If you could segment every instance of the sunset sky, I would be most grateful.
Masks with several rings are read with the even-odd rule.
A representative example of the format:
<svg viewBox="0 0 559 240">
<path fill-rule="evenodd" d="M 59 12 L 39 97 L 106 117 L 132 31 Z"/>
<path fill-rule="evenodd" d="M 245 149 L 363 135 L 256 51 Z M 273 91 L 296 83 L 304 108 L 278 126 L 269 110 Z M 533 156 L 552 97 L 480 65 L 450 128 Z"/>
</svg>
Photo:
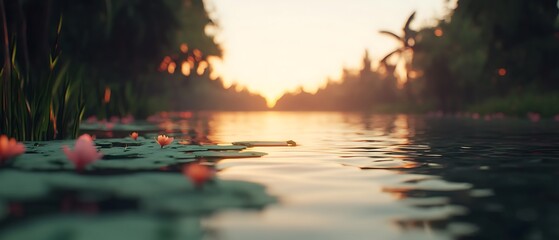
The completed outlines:
<svg viewBox="0 0 559 240">
<path fill-rule="evenodd" d="M 225 52 L 222 61 L 213 62 L 215 70 L 220 74 L 226 84 L 236 83 L 264 96 L 271 106 L 286 91 L 293 91 L 301 86 L 308 91 L 314 91 L 325 84 L 328 77 L 338 80 L 343 66 L 354 68 L 359 68 L 366 48 L 375 62 L 396 47 L 397 43 L 389 37 L 379 34 L 378 30 L 389 30 L 399 34 L 406 19 L 415 9 L 417 13 L 412 28 L 435 24 L 436 19 L 446 15 L 448 6 L 445 0 L 396 0 L 392 1 L 376 0 L 206 0 L 208 9 L 220 28 L 216 39 Z"/>
</svg>

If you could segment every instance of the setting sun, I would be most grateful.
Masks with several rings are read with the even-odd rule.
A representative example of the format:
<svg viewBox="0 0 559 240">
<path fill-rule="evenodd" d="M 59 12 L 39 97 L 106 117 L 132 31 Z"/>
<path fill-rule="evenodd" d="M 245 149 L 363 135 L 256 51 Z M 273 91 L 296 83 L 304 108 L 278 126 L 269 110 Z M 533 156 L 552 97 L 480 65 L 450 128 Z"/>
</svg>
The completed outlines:
<svg viewBox="0 0 559 240">
<path fill-rule="evenodd" d="M 379 30 L 388 30 L 399 33 L 403 22 L 411 12 L 417 11 L 416 19 L 412 27 L 416 28 L 427 25 L 434 25 L 434 18 L 441 18 L 446 13 L 445 0 L 406 0 L 390 2 L 358 1 L 321 1 L 317 0 L 307 1 L 265 1 L 243 0 L 235 1 L 216 0 L 207 2 L 213 18 L 217 20 L 221 30 L 217 37 L 218 42 L 224 49 L 223 61 L 212 61 L 212 66 L 222 77 L 227 85 L 235 83 L 245 86 L 250 90 L 262 94 L 267 100 L 269 106 L 273 106 L 278 98 L 286 91 L 294 91 L 302 87 L 307 91 L 313 92 L 326 83 L 327 78 L 338 79 L 342 72 L 342 67 L 359 68 L 364 50 L 368 49 L 373 59 L 373 64 L 397 46 L 397 42 L 378 33 Z"/>
</svg>

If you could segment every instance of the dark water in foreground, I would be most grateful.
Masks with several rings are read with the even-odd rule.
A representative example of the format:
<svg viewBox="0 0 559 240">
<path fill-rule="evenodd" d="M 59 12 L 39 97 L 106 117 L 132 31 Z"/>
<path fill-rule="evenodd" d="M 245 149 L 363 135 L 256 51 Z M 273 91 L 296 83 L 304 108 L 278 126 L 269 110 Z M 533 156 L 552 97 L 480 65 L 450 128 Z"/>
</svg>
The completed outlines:
<svg viewBox="0 0 559 240">
<path fill-rule="evenodd" d="M 200 142 L 226 143 L 249 140 L 295 140 L 300 146 L 292 147 L 261 147 L 253 150 L 269 153 L 262 158 L 224 159 L 215 163 L 219 179 L 248 181 L 264 185 L 269 193 L 278 198 L 278 202 L 259 210 L 225 210 L 203 215 L 178 218 L 159 216 L 160 222 L 169 222 L 168 226 L 185 232 L 200 231 L 203 239 L 422 239 L 559 239 L 559 122 L 548 121 L 534 122 L 516 119 L 479 120 L 449 117 L 445 118 L 399 115 L 379 115 L 344 113 L 298 113 L 263 112 L 259 113 L 217 113 L 195 114 L 186 120 L 165 121 L 161 126 L 171 131 L 181 132 Z M 84 225 L 95 222 L 95 234 L 86 234 L 92 229 L 83 227 L 84 234 L 61 236 L 57 239 L 73 239 L 67 236 L 87 236 L 78 239 L 107 239 L 99 236 L 111 236 L 115 239 L 176 239 L 169 235 L 160 234 L 153 238 L 131 234 L 140 226 L 153 227 L 151 223 L 133 214 L 114 216 L 101 213 L 85 221 Z M 99 235 L 103 229 L 114 229 L 115 224 L 127 229 L 125 234 L 117 238 L 107 230 Z M 48 226 L 41 225 L 37 227 L 28 226 L 23 229 L 42 231 Z M 192 230 L 182 226 L 194 226 Z"/>
<path fill-rule="evenodd" d="M 283 201 L 257 214 L 237 213 L 224 213 L 207 219 L 207 224 L 222 232 L 220 239 L 490 239 L 559 239 L 559 123 L 550 121 L 534 122 L 516 119 L 506 119 L 489 121 L 468 119 L 423 117 L 400 115 L 394 116 L 330 113 L 258 113 L 238 114 L 229 113 L 212 116 L 210 138 L 226 142 L 240 139 L 293 139 L 302 145 L 295 148 L 274 148 L 264 149 L 271 154 L 263 159 L 249 160 L 224 160 L 216 166 L 224 169 L 220 174 L 223 178 L 242 179 L 262 183 Z"/>
</svg>

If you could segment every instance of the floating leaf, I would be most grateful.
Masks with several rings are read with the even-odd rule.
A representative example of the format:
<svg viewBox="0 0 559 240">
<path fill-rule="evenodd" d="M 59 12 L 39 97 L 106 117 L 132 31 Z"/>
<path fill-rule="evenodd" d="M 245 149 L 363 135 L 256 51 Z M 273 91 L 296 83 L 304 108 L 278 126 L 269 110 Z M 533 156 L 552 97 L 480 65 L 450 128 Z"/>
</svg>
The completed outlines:
<svg viewBox="0 0 559 240">
<path fill-rule="evenodd" d="M 288 141 L 248 141 L 234 142 L 231 144 L 236 145 L 240 145 L 250 147 L 263 147 L 282 146 L 295 146 L 296 144 L 294 141 L 290 140 Z"/>
<path fill-rule="evenodd" d="M 244 152 L 221 151 L 222 152 L 210 151 L 204 151 L 202 152 L 196 152 L 192 153 L 197 157 L 210 158 L 240 158 L 257 157 L 261 157 L 265 155 L 267 155 L 267 153 L 261 152 L 248 151 Z"/>
<path fill-rule="evenodd" d="M 202 239 L 203 233 L 200 223 L 199 217 L 184 217 L 173 219 L 167 219 L 140 213 L 122 213 L 118 214 L 109 214 L 98 216 L 89 216 L 65 215 L 50 217 L 44 217 L 4 229 L 0 234 L 0 239 L 19 239 L 32 240 L 55 239 L 92 239 L 115 240 L 130 239 L 141 240 L 166 239 L 163 234 L 170 231 L 173 235 L 174 239 Z"/>
<path fill-rule="evenodd" d="M 163 149 L 160 148 L 153 139 L 148 139 L 140 138 L 136 141 L 124 138 L 118 138 L 116 139 L 104 139 L 95 141 L 96 145 L 100 147 L 100 151 L 103 155 L 103 160 L 95 167 L 89 167 L 85 170 L 108 169 L 139 170 L 155 170 L 162 167 L 179 163 L 192 162 L 196 156 L 191 152 L 202 151 L 207 151 L 208 147 L 197 145 L 171 145 Z M 73 170 L 74 166 L 69 161 L 62 151 L 62 146 L 67 145 L 73 145 L 73 140 L 66 141 L 30 142 L 25 142 L 28 152 L 13 160 L 11 166 L 15 168 L 30 170 Z M 217 150 L 240 149 L 246 147 L 229 145 L 229 146 L 215 146 L 209 147 Z M 116 162 L 107 163 L 103 161 L 118 161 Z"/>
<path fill-rule="evenodd" d="M 268 204 L 276 202 L 274 198 L 266 194 L 263 186 L 241 181 L 218 181 L 213 184 L 208 184 L 204 185 L 204 189 L 193 194 L 187 192 L 170 196 L 151 198 L 143 202 L 145 208 L 153 211 L 167 213 L 179 213 L 186 214 L 212 212 L 218 209 L 233 208 L 260 208 Z"/>
<path fill-rule="evenodd" d="M 96 161 L 95 163 L 91 164 L 90 169 L 115 169 L 136 170 L 154 170 L 171 165 L 177 162 L 169 159 L 165 160 L 155 160 L 148 161 L 145 159 L 135 159 L 133 160 L 124 160 L 116 161 L 112 160 L 108 161 L 106 160 Z"/>
<path fill-rule="evenodd" d="M 183 213 L 190 212 L 201 212 L 220 209 L 226 207 L 261 207 L 273 201 L 273 198 L 267 195 L 263 186 L 253 183 L 237 181 L 223 181 L 215 179 L 213 184 L 205 184 L 203 191 L 196 189 L 192 183 L 182 175 L 170 173 L 141 173 L 112 176 L 87 176 L 71 173 L 50 173 L 26 172 L 11 170 L 7 170 L 0 173 L 0 202 L 14 200 L 30 200 L 48 198 L 51 192 L 63 190 L 69 190 L 84 193 L 97 193 L 125 199 L 137 199 L 150 211 L 161 211 L 165 212 L 174 211 Z M 175 206 L 174 201 L 181 202 L 185 205 L 193 205 L 184 208 Z M 198 207 L 193 203 L 206 202 Z M 92 166 L 99 163 L 95 162 Z"/>
<path fill-rule="evenodd" d="M 95 131 L 103 131 L 107 130 L 116 131 L 131 132 L 135 131 L 137 132 L 154 131 L 158 131 L 162 129 L 155 125 L 149 123 L 136 121 L 138 122 L 124 124 L 118 123 L 111 123 L 108 126 L 107 123 L 100 122 L 90 123 L 85 122 L 80 124 L 80 130 Z"/>
<path fill-rule="evenodd" d="M 234 150 L 238 151 L 243 150 L 247 148 L 247 146 L 237 145 L 203 145 L 201 146 L 207 150 L 216 151 L 227 151 Z"/>
</svg>

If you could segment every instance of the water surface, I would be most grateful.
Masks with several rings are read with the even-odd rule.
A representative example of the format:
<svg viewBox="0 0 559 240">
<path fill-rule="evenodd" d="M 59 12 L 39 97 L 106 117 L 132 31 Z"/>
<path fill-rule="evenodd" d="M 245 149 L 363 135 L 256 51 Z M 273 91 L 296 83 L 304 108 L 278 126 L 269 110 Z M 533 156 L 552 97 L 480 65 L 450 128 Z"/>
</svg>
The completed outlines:
<svg viewBox="0 0 559 240">
<path fill-rule="evenodd" d="M 161 118 L 158 126 L 137 123 L 106 131 L 95 131 L 84 124 L 84 129 L 98 136 L 97 144 L 106 157 L 95 163 L 116 164 L 117 168 L 111 170 L 94 168 L 82 173 L 75 172 L 62 153 L 60 146 L 74 141 L 39 143 L 49 151 L 39 151 L 33 143 L 28 143 L 28 152 L 0 172 L 0 194 L 6 200 L 0 199 L 0 239 L 166 239 L 242 240 L 251 239 L 394 239 L 431 239 L 435 240 L 456 239 L 559 239 L 559 184 L 559 123 L 550 120 L 535 122 L 518 119 L 496 119 L 478 120 L 469 118 L 322 112 L 223 112 L 219 113 L 183 113 L 171 118 Z M 268 153 L 265 157 L 210 160 L 205 164 L 216 165 L 219 179 L 202 189 L 193 189 L 180 173 L 181 164 L 189 164 L 197 159 L 186 157 L 185 149 L 199 147 L 176 144 L 162 149 L 151 138 L 164 131 L 190 143 L 228 143 L 240 141 L 281 141 L 294 140 L 299 145 L 287 147 L 256 147 L 248 150 Z M 125 138 L 133 128 L 144 128 L 143 139 L 138 142 Z M 134 150 L 136 155 L 123 159 Z M 117 139 L 100 139 L 104 136 L 110 136 Z M 114 145 L 109 141 L 126 142 Z"/>
<path fill-rule="evenodd" d="M 559 239 L 559 186 L 557 182 L 559 174 L 559 124 L 551 121 L 533 122 L 517 119 L 477 120 L 467 118 L 396 115 L 379 115 L 348 113 L 299 113 L 268 112 L 264 113 L 227 113 L 211 114 L 195 117 L 189 122 L 203 137 L 215 142 L 230 142 L 242 140 L 295 140 L 300 146 L 257 148 L 270 154 L 262 159 L 228 159 L 218 162 L 219 178 L 245 180 L 266 185 L 269 193 L 280 198 L 279 203 L 256 212 L 228 211 L 217 213 L 203 220 L 203 226 L 212 230 L 207 239 Z"/>
</svg>

